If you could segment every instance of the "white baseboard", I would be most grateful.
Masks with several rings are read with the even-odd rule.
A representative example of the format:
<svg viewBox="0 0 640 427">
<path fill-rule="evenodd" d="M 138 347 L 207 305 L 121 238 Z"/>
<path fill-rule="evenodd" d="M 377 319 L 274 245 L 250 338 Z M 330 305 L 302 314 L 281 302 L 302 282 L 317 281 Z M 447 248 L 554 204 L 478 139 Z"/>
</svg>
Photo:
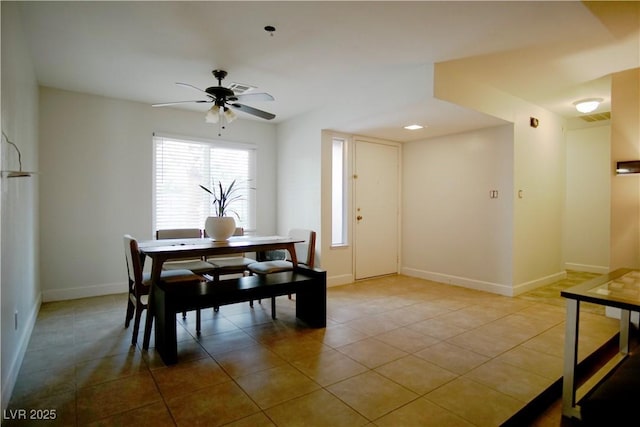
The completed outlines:
<svg viewBox="0 0 640 427">
<path fill-rule="evenodd" d="M 42 298 L 43 302 L 57 301 L 74 299 L 98 296 L 113 294 L 123 293 L 127 292 L 127 285 L 124 283 L 113 283 L 111 284 L 106 284 L 77 288 L 73 288 L 49 290 L 44 290 L 42 293 Z"/>
<path fill-rule="evenodd" d="M 353 283 L 354 279 L 353 275 L 349 274 L 345 274 L 343 275 L 342 275 L 327 277 L 327 287 L 338 286 Z"/>
<path fill-rule="evenodd" d="M 8 378 L 3 378 L 1 392 L 2 410 L 3 414 L 9 403 L 28 345 L 36 322 L 37 317 L 42 301 L 42 294 L 39 294 L 33 307 L 25 320 L 26 322 L 21 335 L 18 341 L 18 349 L 13 355 L 12 359 L 8 361 L 3 358 L 2 363 L 4 364 L 8 363 L 10 366 L 8 370 Z"/>
<path fill-rule="evenodd" d="M 125 283 L 113 283 L 77 288 L 73 288 L 50 290 L 43 291 L 42 296 L 43 302 L 57 301 L 74 299 L 114 294 L 127 292 L 127 287 Z M 346 284 L 353 283 L 354 280 L 351 274 L 333 276 L 327 278 L 327 287 L 338 286 Z"/>
<path fill-rule="evenodd" d="M 73 288 L 50 290 L 43 291 L 42 296 L 42 301 L 46 302 L 66 300 L 90 297 L 122 293 L 127 292 L 127 287 L 125 283 L 113 283 L 77 288 Z M 332 276 L 327 278 L 327 286 L 330 287 L 353 283 L 354 280 L 351 274 Z"/>
<path fill-rule="evenodd" d="M 467 278 L 422 270 L 404 267 L 403 266 L 401 273 L 408 276 L 415 277 L 438 282 L 492 293 L 507 296 L 513 296 L 512 294 L 513 290 L 511 286 L 503 284 L 487 282 L 474 279 Z"/>
<path fill-rule="evenodd" d="M 606 274 L 610 272 L 610 270 L 608 266 L 587 265 L 583 264 L 575 263 L 571 263 L 567 262 L 565 265 L 565 269 L 568 270 L 593 273 L 600 274 Z"/>
<path fill-rule="evenodd" d="M 566 272 L 561 272 L 514 286 L 507 284 L 494 283 L 468 278 L 444 274 L 409 268 L 402 268 L 402 273 L 408 276 L 421 278 L 434 281 L 492 293 L 505 296 L 516 296 L 528 291 L 553 283 L 566 277 Z"/>
<path fill-rule="evenodd" d="M 566 270 L 561 272 L 555 273 L 550 275 L 527 282 L 519 284 L 514 286 L 514 291 L 512 296 L 516 296 L 521 294 L 538 288 L 544 286 L 551 284 L 555 282 L 567 278 Z"/>
</svg>

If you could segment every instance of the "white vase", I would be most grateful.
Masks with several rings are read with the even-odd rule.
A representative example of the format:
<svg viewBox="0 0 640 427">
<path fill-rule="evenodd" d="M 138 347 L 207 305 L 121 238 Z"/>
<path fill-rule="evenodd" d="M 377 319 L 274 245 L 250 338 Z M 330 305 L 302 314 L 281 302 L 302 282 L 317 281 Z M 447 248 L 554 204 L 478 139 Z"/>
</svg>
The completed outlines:
<svg viewBox="0 0 640 427">
<path fill-rule="evenodd" d="M 207 236 L 217 241 L 222 241 L 227 240 L 234 234 L 236 226 L 234 217 L 223 217 L 211 216 L 206 219 L 205 224 L 205 229 Z"/>
</svg>

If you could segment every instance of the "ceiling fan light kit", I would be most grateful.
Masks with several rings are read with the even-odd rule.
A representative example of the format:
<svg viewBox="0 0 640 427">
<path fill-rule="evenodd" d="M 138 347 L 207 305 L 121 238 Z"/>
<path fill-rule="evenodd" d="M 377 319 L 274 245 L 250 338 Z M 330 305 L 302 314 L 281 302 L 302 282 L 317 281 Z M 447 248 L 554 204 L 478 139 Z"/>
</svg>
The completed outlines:
<svg viewBox="0 0 640 427">
<path fill-rule="evenodd" d="M 219 122 L 220 118 L 220 110 L 219 106 L 215 105 L 214 104 L 207 112 L 205 116 L 205 121 L 208 123 L 215 124 Z"/>
<path fill-rule="evenodd" d="M 224 108 L 224 114 L 226 122 L 229 123 L 233 122 L 237 117 L 237 115 L 229 108 Z"/>
<path fill-rule="evenodd" d="M 211 103 L 215 104 L 206 112 L 205 121 L 208 123 L 219 124 L 221 129 L 225 129 L 225 125 L 234 121 L 237 117 L 233 110 L 240 111 L 261 118 L 268 120 L 275 118 L 274 114 L 240 103 L 248 101 L 273 101 L 274 97 L 267 93 L 251 93 L 237 94 L 231 89 L 222 85 L 222 81 L 227 75 L 227 71 L 217 69 L 212 71 L 213 75 L 218 81 L 218 86 L 212 86 L 203 90 L 197 87 L 187 83 L 175 83 L 178 85 L 193 89 L 205 95 L 205 99 L 189 101 L 181 101 L 157 104 L 151 105 L 154 107 L 160 107 L 169 106 L 187 103 Z M 220 137 L 220 130 L 218 134 Z"/>
</svg>

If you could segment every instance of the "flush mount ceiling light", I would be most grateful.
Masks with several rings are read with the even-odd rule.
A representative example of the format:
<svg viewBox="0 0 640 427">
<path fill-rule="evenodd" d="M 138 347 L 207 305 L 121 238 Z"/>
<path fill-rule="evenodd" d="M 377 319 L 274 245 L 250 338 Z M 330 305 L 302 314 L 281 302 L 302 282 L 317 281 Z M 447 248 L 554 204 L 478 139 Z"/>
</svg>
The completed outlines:
<svg viewBox="0 0 640 427">
<path fill-rule="evenodd" d="M 413 124 L 411 125 L 404 126 L 404 129 L 411 130 L 417 130 L 422 129 L 425 127 L 417 124 Z"/>
<path fill-rule="evenodd" d="M 585 99 L 574 102 L 576 109 L 581 113 L 589 113 L 595 111 L 603 100 L 602 98 L 588 98 L 590 99 Z"/>
</svg>

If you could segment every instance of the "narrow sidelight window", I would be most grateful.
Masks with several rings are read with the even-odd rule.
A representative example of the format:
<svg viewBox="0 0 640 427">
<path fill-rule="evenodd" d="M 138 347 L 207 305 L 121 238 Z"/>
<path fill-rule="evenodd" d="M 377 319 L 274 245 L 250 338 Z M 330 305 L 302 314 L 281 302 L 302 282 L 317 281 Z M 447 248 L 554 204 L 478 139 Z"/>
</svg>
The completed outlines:
<svg viewBox="0 0 640 427">
<path fill-rule="evenodd" d="M 347 244 L 347 231 L 346 210 L 347 206 L 346 199 L 346 143 L 345 139 L 339 138 L 333 138 L 332 143 L 332 246 L 342 246 Z"/>
</svg>

